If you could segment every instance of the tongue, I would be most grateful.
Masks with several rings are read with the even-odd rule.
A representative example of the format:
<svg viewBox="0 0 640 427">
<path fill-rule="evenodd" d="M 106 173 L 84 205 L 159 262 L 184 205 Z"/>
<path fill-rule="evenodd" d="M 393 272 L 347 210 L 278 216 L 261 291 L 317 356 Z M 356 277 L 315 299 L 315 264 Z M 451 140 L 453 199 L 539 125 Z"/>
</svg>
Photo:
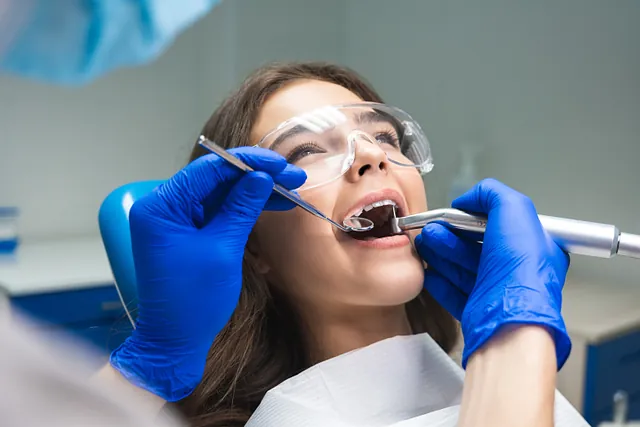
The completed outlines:
<svg viewBox="0 0 640 427">
<path fill-rule="evenodd" d="M 388 222 L 390 216 L 393 208 L 390 206 L 383 206 L 374 208 L 367 212 L 363 212 L 362 216 L 373 221 L 376 226 L 382 225 Z"/>
</svg>

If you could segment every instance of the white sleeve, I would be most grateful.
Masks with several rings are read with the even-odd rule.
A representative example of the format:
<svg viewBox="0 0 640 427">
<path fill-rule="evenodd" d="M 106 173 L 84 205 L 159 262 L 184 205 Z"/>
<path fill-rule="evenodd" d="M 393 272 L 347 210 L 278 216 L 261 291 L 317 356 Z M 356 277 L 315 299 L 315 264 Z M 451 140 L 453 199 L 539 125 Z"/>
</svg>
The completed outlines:
<svg viewBox="0 0 640 427">
<path fill-rule="evenodd" d="M 91 366 L 101 362 L 90 351 L 71 340 L 58 339 L 55 343 L 37 331 L 41 326 L 16 314 L 8 315 L 7 305 L 0 292 L 0 414 L 2 427 L 64 427 L 176 427 L 184 425 L 172 414 L 143 413 L 138 397 L 125 388 L 121 388 L 116 384 L 100 384 L 88 381 L 92 373 Z"/>
</svg>

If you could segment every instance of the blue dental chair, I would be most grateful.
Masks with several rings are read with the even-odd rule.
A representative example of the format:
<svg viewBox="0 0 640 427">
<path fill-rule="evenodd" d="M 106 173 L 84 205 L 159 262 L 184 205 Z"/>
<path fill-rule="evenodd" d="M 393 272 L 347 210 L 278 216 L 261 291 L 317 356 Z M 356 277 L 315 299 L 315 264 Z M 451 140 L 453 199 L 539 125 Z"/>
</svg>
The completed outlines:
<svg viewBox="0 0 640 427">
<path fill-rule="evenodd" d="M 101 204 L 98 217 L 99 227 L 105 249 L 115 280 L 116 288 L 128 318 L 133 327 L 135 319 L 135 312 L 138 297 L 135 270 L 132 253 L 129 223 L 129 212 L 134 202 L 152 191 L 164 181 L 141 181 L 126 184 L 112 191 Z"/>
</svg>

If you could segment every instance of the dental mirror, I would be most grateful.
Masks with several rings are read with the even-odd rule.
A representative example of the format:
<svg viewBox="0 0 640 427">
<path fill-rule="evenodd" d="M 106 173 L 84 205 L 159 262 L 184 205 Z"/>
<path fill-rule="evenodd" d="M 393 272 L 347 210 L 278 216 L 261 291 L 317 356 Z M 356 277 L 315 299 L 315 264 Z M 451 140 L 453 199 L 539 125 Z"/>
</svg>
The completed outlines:
<svg viewBox="0 0 640 427">
<path fill-rule="evenodd" d="M 349 229 L 349 231 L 364 232 L 374 229 L 374 222 L 366 218 L 358 217 L 354 216 L 349 218 L 348 218 L 343 221 L 343 225 Z"/>
</svg>

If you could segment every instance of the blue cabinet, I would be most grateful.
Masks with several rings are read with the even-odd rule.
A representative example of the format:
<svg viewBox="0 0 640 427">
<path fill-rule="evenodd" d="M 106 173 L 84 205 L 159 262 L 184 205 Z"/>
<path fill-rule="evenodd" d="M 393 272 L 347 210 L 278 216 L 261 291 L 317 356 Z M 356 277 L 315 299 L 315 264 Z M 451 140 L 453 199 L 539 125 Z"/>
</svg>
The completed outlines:
<svg viewBox="0 0 640 427">
<path fill-rule="evenodd" d="M 25 242 L 19 246 L 16 253 L 10 256 L 0 257 L 0 288 L 5 289 L 13 307 L 41 321 L 41 327 L 48 336 L 55 339 L 58 334 L 70 333 L 92 346 L 105 357 L 129 335 L 132 329 L 122 307 L 101 239 L 95 235 L 69 239 Z"/>
<path fill-rule="evenodd" d="M 15 296 L 11 300 L 14 307 L 34 317 L 42 322 L 42 327 L 48 329 L 50 334 L 55 334 L 61 331 L 68 332 L 91 345 L 102 354 L 107 355 L 120 344 L 131 333 L 132 327 L 122 307 L 115 287 L 112 283 L 101 286 L 83 289 L 19 296 Z"/>
<path fill-rule="evenodd" d="M 597 426 L 603 422 L 611 422 L 613 418 L 614 396 L 618 391 L 627 393 L 627 419 L 636 422 L 640 421 L 640 304 L 640 288 L 636 280 L 627 283 L 587 281 L 574 278 L 568 281 L 563 292 L 563 315 L 573 344 L 571 356 L 558 375 L 558 389 L 583 415 L 590 425 Z"/>
<path fill-rule="evenodd" d="M 609 421 L 613 419 L 613 403 L 612 398 L 616 391 L 625 391 L 628 396 L 628 420 L 640 420 L 640 330 L 636 330 L 615 338 L 595 344 L 589 345 L 587 349 L 586 372 L 586 378 L 584 392 L 584 414 L 586 419 L 590 424 L 595 426 L 604 421 Z"/>
</svg>

